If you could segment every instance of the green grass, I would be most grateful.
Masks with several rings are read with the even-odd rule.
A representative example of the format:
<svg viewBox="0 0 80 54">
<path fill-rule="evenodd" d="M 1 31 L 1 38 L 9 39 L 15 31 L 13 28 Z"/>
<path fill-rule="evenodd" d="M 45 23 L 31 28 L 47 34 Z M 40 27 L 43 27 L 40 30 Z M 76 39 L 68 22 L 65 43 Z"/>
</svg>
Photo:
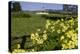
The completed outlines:
<svg viewBox="0 0 80 54">
<path fill-rule="evenodd" d="M 12 17 L 11 20 L 11 33 L 12 37 L 21 36 L 23 36 L 25 33 L 26 35 L 31 33 L 33 32 L 37 32 L 35 31 L 40 28 L 41 29 L 43 30 L 46 22 L 45 23 L 46 19 L 45 18 L 41 18 L 40 15 L 36 15 L 34 14 L 30 16 L 32 17 L 30 18 L 20 18 Z"/>
</svg>

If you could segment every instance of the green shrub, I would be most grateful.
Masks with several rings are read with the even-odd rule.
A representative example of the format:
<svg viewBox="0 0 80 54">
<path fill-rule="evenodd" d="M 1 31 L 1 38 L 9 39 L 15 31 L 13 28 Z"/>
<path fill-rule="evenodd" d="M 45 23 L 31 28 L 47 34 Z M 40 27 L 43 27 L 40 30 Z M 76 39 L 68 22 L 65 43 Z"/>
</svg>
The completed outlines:
<svg viewBox="0 0 80 54">
<path fill-rule="evenodd" d="M 17 18 L 30 18 L 32 16 L 30 14 L 24 13 L 14 13 L 13 12 L 12 17 Z"/>
<path fill-rule="evenodd" d="M 48 18 L 48 15 L 43 15 L 45 14 L 41 15 L 41 17 L 46 18 Z"/>
<path fill-rule="evenodd" d="M 22 17 L 26 18 L 30 18 L 32 16 L 29 14 L 24 13 L 23 12 Z"/>
</svg>

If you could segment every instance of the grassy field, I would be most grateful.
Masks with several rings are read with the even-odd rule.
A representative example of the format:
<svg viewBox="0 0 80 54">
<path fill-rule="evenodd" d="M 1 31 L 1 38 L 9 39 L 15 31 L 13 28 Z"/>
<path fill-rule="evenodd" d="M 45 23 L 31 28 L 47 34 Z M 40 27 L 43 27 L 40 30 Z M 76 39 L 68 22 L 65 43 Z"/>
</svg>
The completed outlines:
<svg viewBox="0 0 80 54">
<path fill-rule="evenodd" d="M 25 17 L 27 18 L 20 18 L 12 17 L 11 20 L 11 33 L 12 37 L 19 36 L 21 36 L 29 34 L 33 32 L 34 32 L 38 31 L 36 30 L 39 29 L 39 28 L 43 30 L 44 28 L 44 26 L 46 22 L 45 23 L 46 19 L 44 18 L 43 18 L 39 15 L 37 15 L 33 14 L 33 16 L 32 14 L 30 18 Z"/>
</svg>

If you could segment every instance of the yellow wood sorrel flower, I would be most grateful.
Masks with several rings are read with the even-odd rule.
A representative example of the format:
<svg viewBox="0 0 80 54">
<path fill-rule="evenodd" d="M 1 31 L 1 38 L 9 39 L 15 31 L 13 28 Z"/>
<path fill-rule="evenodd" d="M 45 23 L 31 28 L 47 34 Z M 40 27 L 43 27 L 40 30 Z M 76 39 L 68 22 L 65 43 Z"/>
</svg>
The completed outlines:
<svg viewBox="0 0 80 54">
<path fill-rule="evenodd" d="M 31 39 L 34 39 L 35 37 L 34 33 L 31 34 Z"/>
<path fill-rule="evenodd" d="M 61 36 L 60 40 L 63 40 L 64 38 L 64 36 Z"/>
</svg>

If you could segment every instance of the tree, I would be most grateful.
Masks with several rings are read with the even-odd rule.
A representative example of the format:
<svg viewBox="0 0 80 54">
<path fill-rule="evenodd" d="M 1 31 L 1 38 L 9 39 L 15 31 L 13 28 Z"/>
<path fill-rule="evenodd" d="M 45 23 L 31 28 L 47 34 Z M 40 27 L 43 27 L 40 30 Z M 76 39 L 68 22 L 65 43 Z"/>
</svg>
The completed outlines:
<svg viewBox="0 0 80 54">
<path fill-rule="evenodd" d="M 78 7 L 76 6 L 78 5 L 70 5 L 64 4 L 63 7 L 64 10 L 69 11 L 75 11 L 76 12 Z"/>
<path fill-rule="evenodd" d="M 64 4 L 63 6 L 63 10 L 66 11 L 71 12 L 75 14 L 77 14 L 78 10 L 78 6 L 76 5 L 70 5 Z"/>
<path fill-rule="evenodd" d="M 17 11 L 21 11 L 21 7 L 19 2 L 13 2 L 12 5 L 13 6 L 12 11 L 17 12 Z"/>
</svg>

